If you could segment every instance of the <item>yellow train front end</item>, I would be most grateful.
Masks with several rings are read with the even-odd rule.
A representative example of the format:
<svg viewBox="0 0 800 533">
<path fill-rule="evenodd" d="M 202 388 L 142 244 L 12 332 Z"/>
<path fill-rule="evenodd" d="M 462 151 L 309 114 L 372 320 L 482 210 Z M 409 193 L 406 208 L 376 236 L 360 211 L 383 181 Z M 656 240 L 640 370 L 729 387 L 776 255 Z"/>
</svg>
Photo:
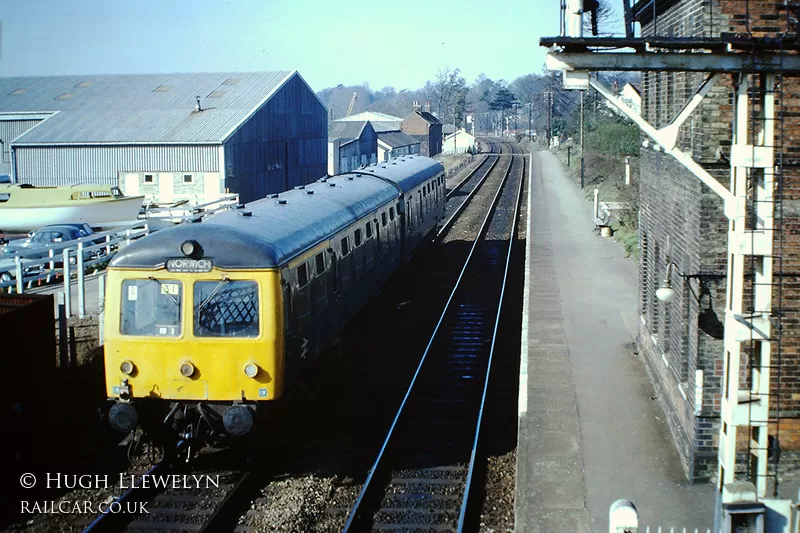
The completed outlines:
<svg viewBox="0 0 800 533">
<path fill-rule="evenodd" d="M 247 434 L 253 427 L 259 406 L 282 396 L 284 380 L 283 356 L 284 352 L 281 282 L 278 270 L 219 270 L 208 260 L 170 259 L 158 270 L 108 268 L 104 333 L 105 341 L 105 375 L 108 397 L 114 401 L 109 412 L 109 419 L 113 427 L 121 431 L 132 431 L 140 424 L 148 433 L 173 432 L 196 435 L 203 427 L 214 433 L 224 432 L 236 436 Z"/>
</svg>

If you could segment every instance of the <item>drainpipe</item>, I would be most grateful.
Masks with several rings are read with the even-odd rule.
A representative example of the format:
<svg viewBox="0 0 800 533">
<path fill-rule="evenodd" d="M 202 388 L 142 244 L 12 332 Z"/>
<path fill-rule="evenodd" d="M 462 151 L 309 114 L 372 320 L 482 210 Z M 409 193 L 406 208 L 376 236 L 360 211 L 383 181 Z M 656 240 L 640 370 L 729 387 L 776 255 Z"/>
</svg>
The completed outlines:
<svg viewBox="0 0 800 533">
<path fill-rule="evenodd" d="M 19 181 L 16 174 L 16 152 L 13 143 L 10 146 L 10 155 L 11 171 L 11 175 L 12 183 L 18 183 Z"/>
</svg>

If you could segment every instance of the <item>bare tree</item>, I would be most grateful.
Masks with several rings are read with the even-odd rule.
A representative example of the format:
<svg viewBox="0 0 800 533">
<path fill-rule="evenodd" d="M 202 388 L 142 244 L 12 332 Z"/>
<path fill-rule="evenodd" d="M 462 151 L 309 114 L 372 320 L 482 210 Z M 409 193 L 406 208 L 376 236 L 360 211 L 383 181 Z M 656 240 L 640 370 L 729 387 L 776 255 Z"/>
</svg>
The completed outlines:
<svg viewBox="0 0 800 533">
<path fill-rule="evenodd" d="M 584 35 L 609 35 L 613 34 L 613 28 L 620 23 L 620 18 L 616 11 L 611 6 L 608 0 L 595 0 L 596 6 L 593 13 L 586 13 L 590 15 L 583 18 Z"/>
<path fill-rule="evenodd" d="M 456 114 L 456 108 L 459 98 L 459 94 L 466 89 L 466 82 L 460 74 L 460 69 L 451 69 L 446 67 L 437 71 L 435 81 L 433 85 L 433 90 L 437 104 L 436 111 L 441 118 L 445 121 L 451 120 Z"/>
</svg>

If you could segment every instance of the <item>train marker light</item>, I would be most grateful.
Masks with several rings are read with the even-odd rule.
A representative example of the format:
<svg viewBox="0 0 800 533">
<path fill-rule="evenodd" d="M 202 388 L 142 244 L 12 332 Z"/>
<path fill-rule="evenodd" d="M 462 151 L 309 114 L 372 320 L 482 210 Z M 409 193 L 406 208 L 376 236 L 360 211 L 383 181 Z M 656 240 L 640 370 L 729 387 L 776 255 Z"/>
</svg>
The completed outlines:
<svg viewBox="0 0 800 533">
<path fill-rule="evenodd" d="M 202 248 L 198 242 L 194 240 L 187 240 L 182 243 L 180 247 L 181 252 L 186 256 L 191 258 L 198 259 L 202 257 Z"/>
<path fill-rule="evenodd" d="M 191 377 L 195 372 L 195 368 L 193 364 L 189 362 L 185 362 L 181 365 L 180 369 L 180 373 L 185 377 Z"/>
<path fill-rule="evenodd" d="M 246 376 L 250 378 L 255 378 L 259 371 L 259 367 L 255 363 L 249 362 L 244 366 L 243 370 Z"/>
<path fill-rule="evenodd" d="M 132 375 L 135 369 L 135 365 L 131 361 L 127 360 L 124 360 L 120 365 L 120 371 L 124 374 L 129 376 Z"/>
</svg>

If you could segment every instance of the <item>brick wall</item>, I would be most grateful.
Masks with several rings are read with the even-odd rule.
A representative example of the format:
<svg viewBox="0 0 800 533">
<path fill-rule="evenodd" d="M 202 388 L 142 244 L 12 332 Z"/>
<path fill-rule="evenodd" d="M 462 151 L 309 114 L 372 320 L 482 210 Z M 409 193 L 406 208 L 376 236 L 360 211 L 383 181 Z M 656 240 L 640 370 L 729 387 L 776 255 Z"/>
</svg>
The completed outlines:
<svg viewBox="0 0 800 533">
<path fill-rule="evenodd" d="M 725 306 L 727 226 L 720 199 L 681 165 L 650 141 L 642 151 L 640 191 L 640 315 L 637 345 L 653 378 L 687 477 L 696 481 L 715 477 L 723 371 L 723 345 L 720 338 Z M 785 479 L 800 467 L 800 299 L 800 175 L 792 166 L 800 152 L 800 82 L 784 78 L 775 113 L 784 111 L 783 134 L 776 142 L 784 156 L 783 187 L 783 221 L 774 246 L 783 259 L 774 266 L 785 273 L 780 287 L 774 290 L 775 311 L 782 311 L 780 377 L 775 364 L 772 372 L 773 396 L 771 419 L 775 422 L 780 414 L 781 470 Z M 681 0 L 660 11 L 655 21 L 642 17 L 642 35 L 713 37 L 733 33 L 745 36 L 748 30 L 760 38 L 784 31 L 786 14 L 781 12 L 781 3 L 752 0 Z M 726 74 L 691 118 L 681 127 L 677 146 L 691 155 L 727 187 L 731 175 L 725 157 L 730 154 L 733 76 Z M 657 128 L 670 123 L 705 77 L 701 73 L 643 73 L 642 115 Z M 667 305 L 653 297 L 671 260 L 686 274 L 704 274 L 702 281 L 673 275 L 671 280 L 679 296 Z M 769 433 L 775 436 L 778 427 L 773 422 Z M 742 381 L 747 382 L 747 368 L 742 368 Z"/>
</svg>

